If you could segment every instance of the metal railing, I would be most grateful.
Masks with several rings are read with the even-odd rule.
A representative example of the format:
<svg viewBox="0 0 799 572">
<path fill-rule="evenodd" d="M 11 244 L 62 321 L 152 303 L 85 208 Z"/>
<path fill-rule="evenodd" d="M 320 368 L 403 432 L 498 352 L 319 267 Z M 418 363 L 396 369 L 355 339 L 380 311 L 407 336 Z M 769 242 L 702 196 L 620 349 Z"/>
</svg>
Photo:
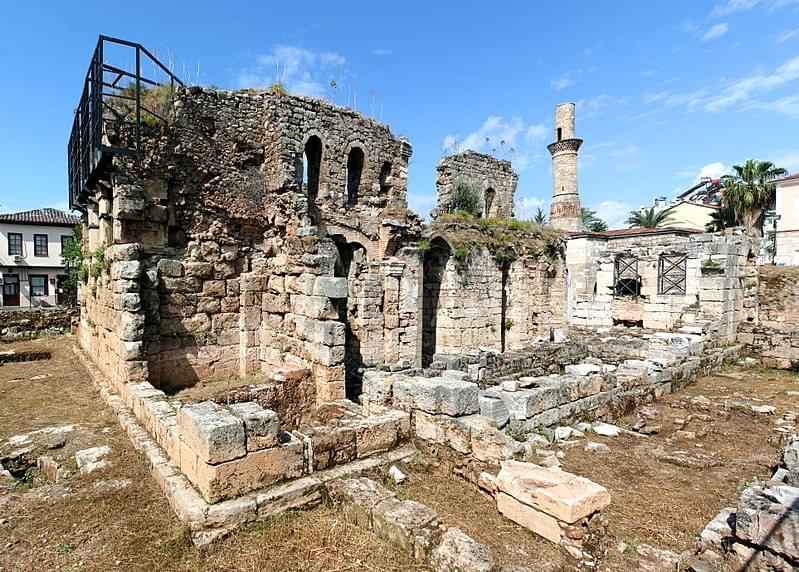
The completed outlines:
<svg viewBox="0 0 799 572">
<path fill-rule="evenodd" d="M 142 45 L 121 39 L 100 35 L 86 76 L 80 101 L 76 109 L 68 145 L 68 174 L 70 207 L 82 210 L 81 196 L 93 183 L 99 168 L 113 155 L 134 155 L 140 150 L 143 112 L 160 121 L 166 120 L 154 109 L 147 108 L 142 102 L 142 91 L 170 85 L 170 95 L 174 93 L 175 84 L 184 85 L 173 73 Z M 106 61 L 109 45 L 120 46 L 134 56 L 134 71 L 128 71 Z M 128 142 L 121 139 L 113 144 L 107 137 L 108 123 L 114 123 L 123 129 L 128 125 L 133 137 Z M 142 72 L 144 64 L 152 65 L 153 77 L 145 77 Z M 162 82 L 155 80 L 159 70 L 164 74 L 168 81 Z M 125 102 L 131 102 L 131 109 L 124 109 Z M 128 80 L 128 85 L 123 85 L 124 80 Z"/>
</svg>

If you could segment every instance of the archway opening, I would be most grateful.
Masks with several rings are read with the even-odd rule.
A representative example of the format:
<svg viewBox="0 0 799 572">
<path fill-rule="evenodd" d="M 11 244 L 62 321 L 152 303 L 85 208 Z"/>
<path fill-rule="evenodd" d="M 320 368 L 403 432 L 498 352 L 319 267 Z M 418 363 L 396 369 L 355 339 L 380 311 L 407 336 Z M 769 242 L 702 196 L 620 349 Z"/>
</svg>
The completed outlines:
<svg viewBox="0 0 799 572">
<path fill-rule="evenodd" d="M 493 207 L 496 194 L 495 190 L 490 187 L 485 190 L 484 195 L 484 212 L 483 216 L 486 217 L 494 216 L 495 214 L 492 209 Z"/>
<path fill-rule="evenodd" d="M 349 152 L 346 171 L 346 191 L 348 203 L 353 204 L 358 201 L 359 190 L 364 162 L 364 153 L 359 147 L 355 147 Z"/>
<path fill-rule="evenodd" d="M 441 238 L 436 238 L 431 241 L 430 247 L 424 255 L 423 267 L 422 316 L 421 324 L 422 330 L 422 367 L 428 367 L 432 362 L 437 348 L 437 322 L 440 299 L 441 288 L 447 264 L 452 253 L 448 244 Z"/>
<path fill-rule="evenodd" d="M 304 149 L 302 186 L 307 198 L 309 216 L 314 224 L 318 219 L 318 208 L 316 203 L 318 196 L 321 170 L 322 148 L 322 143 L 318 136 L 311 136 L 306 143 Z"/>
<path fill-rule="evenodd" d="M 337 235 L 332 237 L 336 245 L 338 255 L 334 268 L 334 276 L 347 278 L 349 288 L 347 298 L 337 300 L 338 318 L 345 326 L 345 346 L 344 357 L 346 397 L 351 400 L 357 402 L 362 392 L 362 379 L 364 364 L 361 346 L 364 330 L 360 317 L 359 301 L 357 294 L 361 290 L 363 278 L 367 271 L 367 262 L 366 249 L 361 245 L 355 242 L 348 243 L 343 236 Z"/>
</svg>

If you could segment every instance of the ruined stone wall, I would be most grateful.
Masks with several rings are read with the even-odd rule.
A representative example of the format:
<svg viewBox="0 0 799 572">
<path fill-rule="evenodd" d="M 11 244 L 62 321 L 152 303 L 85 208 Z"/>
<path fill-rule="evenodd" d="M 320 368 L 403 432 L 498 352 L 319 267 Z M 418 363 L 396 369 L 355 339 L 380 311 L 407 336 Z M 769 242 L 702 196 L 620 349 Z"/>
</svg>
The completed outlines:
<svg viewBox="0 0 799 572">
<path fill-rule="evenodd" d="M 158 386 L 182 386 L 204 379 L 286 368 L 308 368 L 316 380 L 319 400 L 343 397 L 346 354 L 357 345 L 371 364 L 399 355 L 416 356 L 416 340 L 406 325 L 416 320 L 415 307 L 397 294 L 390 303 L 403 305 L 404 333 L 385 355 L 386 315 L 400 314 L 398 307 L 387 306 L 382 297 L 387 280 L 397 293 L 397 270 L 386 273 L 383 269 L 403 262 L 393 255 L 418 231 L 419 219 L 406 209 L 407 165 L 411 147 L 368 118 L 319 101 L 272 92 L 224 92 L 193 87 L 179 90 L 169 124 L 145 130 L 140 161 L 117 157 L 89 201 L 88 251 L 109 242 L 134 247 L 129 262 L 139 264 L 138 275 L 125 285 L 141 295 L 139 341 L 152 383 Z M 118 288 L 96 298 L 83 292 L 84 323 L 98 324 L 111 333 L 119 322 L 122 289 Z M 86 329 L 84 345 L 90 355 L 113 369 L 122 356 L 94 338 Z M 305 152 L 312 137 L 320 143 L 318 157 Z"/>
<path fill-rule="evenodd" d="M 738 342 L 746 344 L 750 352 L 761 359 L 766 366 L 786 369 L 794 367 L 799 361 L 799 269 L 792 267 L 779 267 L 767 265 L 759 267 L 757 294 L 757 320 L 742 323 L 738 335 Z"/>
<path fill-rule="evenodd" d="M 526 254 L 512 261 L 499 260 L 487 247 L 471 247 L 466 258 L 448 257 L 442 276 L 435 319 L 435 353 L 454 354 L 478 347 L 501 351 L 521 348 L 542 336 L 549 338 L 550 329 L 562 327 L 565 315 L 565 274 L 560 261 Z M 425 296 L 436 295 L 428 291 Z"/>
<path fill-rule="evenodd" d="M 432 215 L 434 217 L 452 211 L 452 192 L 458 180 L 463 180 L 474 185 L 480 193 L 483 216 L 502 218 L 509 218 L 513 216 L 514 200 L 518 177 L 512 169 L 510 162 L 472 151 L 465 152 L 443 157 L 438 164 L 436 181 L 437 203 Z"/>
<path fill-rule="evenodd" d="M 617 324 L 634 324 L 654 329 L 694 328 L 698 331 L 709 331 L 728 341 L 734 340 L 738 324 L 754 316 L 754 278 L 756 267 L 749 239 L 739 234 L 726 233 L 722 235 L 700 234 L 687 235 L 667 234 L 643 234 L 639 236 L 607 238 L 595 235 L 570 239 L 567 249 L 567 263 L 569 270 L 569 322 L 573 326 L 605 327 Z M 684 269 L 684 293 L 674 290 L 664 294 L 659 283 L 662 274 L 661 257 L 678 257 L 685 256 Z M 628 275 L 637 273 L 640 285 L 640 295 L 621 295 L 616 290 L 616 259 L 635 260 L 635 270 L 627 270 Z"/>
</svg>

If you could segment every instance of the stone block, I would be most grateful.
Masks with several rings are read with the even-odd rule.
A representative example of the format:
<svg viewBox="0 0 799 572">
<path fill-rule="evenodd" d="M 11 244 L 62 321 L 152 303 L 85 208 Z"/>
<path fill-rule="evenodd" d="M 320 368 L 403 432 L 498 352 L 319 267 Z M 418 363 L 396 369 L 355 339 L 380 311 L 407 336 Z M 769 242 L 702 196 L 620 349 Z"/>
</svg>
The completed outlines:
<svg viewBox="0 0 799 572">
<path fill-rule="evenodd" d="M 534 464 L 511 460 L 504 462 L 496 480 L 497 489 L 521 502 L 569 524 L 573 523 L 602 509 L 610 503 L 610 495 L 605 488 L 589 480 L 555 468 L 543 467 Z"/>
<path fill-rule="evenodd" d="M 263 519 L 275 514 L 279 514 L 289 510 L 318 505 L 322 500 L 322 482 L 314 477 L 304 477 L 284 484 L 278 485 L 256 495 L 257 517 Z"/>
<path fill-rule="evenodd" d="M 184 405 L 178 412 L 177 418 L 178 430 L 180 437 L 198 456 L 201 462 L 214 464 L 231 460 L 246 455 L 245 429 L 243 421 L 218 404 L 208 401 L 197 404 Z"/>
<path fill-rule="evenodd" d="M 274 446 L 277 442 L 278 433 L 280 428 L 280 420 L 274 411 L 266 409 L 254 402 L 244 402 L 230 405 L 229 409 L 232 414 L 241 419 L 244 423 L 246 438 L 246 445 L 247 451 L 253 451 Z"/>
<path fill-rule="evenodd" d="M 291 440 L 278 446 L 249 453 L 241 458 L 214 465 L 198 462 L 196 476 L 193 483 L 208 502 L 216 502 L 238 496 L 257 489 L 263 488 L 284 480 L 300 477 L 304 474 L 304 466 L 305 460 L 303 443 L 290 435 Z"/>
<path fill-rule="evenodd" d="M 477 542 L 457 528 L 451 527 L 444 532 L 439 545 L 432 551 L 430 562 L 436 572 L 493 572 L 496 568 L 496 563 L 487 547 Z"/>
<path fill-rule="evenodd" d="M 356 436 L 355 429 L 351 427 L 342 427 L 323 426 L 301 431 L 310 438 L 313 458 L 312 463 L 313 470 L 318 471 L 336 465 L 347 463 L 356 458 Z"/>
<path fill-rule="evenodd" d="M 754 545 L 763 546 L 780 555 L 796 561 L 799 557 L 799 488 L 786 485 L 767 487 L 760 485 L 754 485 L 749 487 L 741 494 L 736 515 L 735 535 L 739 538 Z"/>
<path fill-rule="evenodd" d="M 343 512 L 347 520 L 363 528 L 373 529 L 372 512 L 377 505 L 386 500 L 395 498 L 394 494 L 384 487 L 372 480 L 364 477 L 359 478 L 334 480 L 326 484 L 328 496 L 334 503 L 342 505 Z"/>
<path fill-rule="evenodd" d="M 497 501 L 497 508 L 499 512 L 509 519 L 554 543 L 559 544 L 561 539 L 561 529 L 557 519 L 519 501 L 503 492 L 499 492 L 496 497 Z"/>
<path fill-rule="evenodd" d="M 399 439 L 396 421 L 388 416 L 372 416 L 364 419 L 355 425 L 356 452 L 359 459 L 380 452 L 386 451 L 394 447 L 397 443 Z"/>
<path fill-rule="evenodd" d="M 344 277 L 338 277 L 318 276 L 314 282 L 313 291 L 313 296 L 324 296 L 335 299 L 342 299 L 348 297 L 348 280 Z"/>
<path fill-rule="evenodd" d="M 509 421 L 510 417 L 509 412 L 507 407 L 501 398 L 491 395 L 483 394 L 478 396 L 479 414 L 490 419 L 493 425 L 498 428 L 504 427 Z"/>
<path fill-rule="evenodd" d="M 472 456 L 481 461 L 497 464 L 502 461 L 524 453 L 524 446 L 514 440 L 503 431 L 494 427 L 490 419 L 481 415 L 472 415 L 456 419 L 458 424 L 469 429 L 470 442 L 472 449 Z"/>
<path fill-rule="evenodd" d="M 389 498 L 376 505 L 372 511 L 372 520 L 373 530 L 376 535 L 404 553 L 413 555 L 417 561 L 424 561 L 438 539 L 439 534 L 437 514 L 427 506 L 412 500 L 401 501 L 395 498 Z"/>
<path fill-rule="evenodd" d="M 434 443 L 447 446 L 462 454 L 468 454 L 472 452 L 470 428 L 448 416 L 442 415 L 430 415 L 421 411 L 414 412 L 415 434 L 417 438 Z"/>
<path fill-rule="evenodd" d="M 183 265 L 179 260 L 164 259 L 158 260 L 157 268 L 159 275 L 178 278 L 184 276 L 184 270 Z"/>
<path fill-rule="evenodd" d="M 452 416 L 467 415 L 472 414 L 478 411 L 478 386 L 474 383 L 442 378 L 407 378 L 395 381 L 394 386 L 394 395 L 397 403 L 433 414 L 441 413 Z"/>
</svg>

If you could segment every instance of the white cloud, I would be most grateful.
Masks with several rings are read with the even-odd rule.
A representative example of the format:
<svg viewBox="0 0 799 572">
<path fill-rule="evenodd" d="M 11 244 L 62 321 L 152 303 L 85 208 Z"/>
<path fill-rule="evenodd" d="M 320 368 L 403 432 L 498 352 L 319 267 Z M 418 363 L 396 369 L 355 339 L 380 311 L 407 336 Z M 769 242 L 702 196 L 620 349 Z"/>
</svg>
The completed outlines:
<svg viewBox="0 0 799 572">
<path fill-rule="evenodd" d="M 649 69 L 644 70 L 639 74 L 643 77 L 651 77 L 656 75 L 657 74 L 657 70 L 653 68 L 649 68 Z"/>
<path fill-rule="evenodd" d="M 371 51 L 372 55 L 379 57 L 390 55 L 392 54 L 391 50 L 384 48 L 376 48 Z"/>
<path fill-rule="evenodd" d="M 521 118 L 515 116 L 507 119 L 501 116 L 489 116 L 479 128 L 462 138 L 456 134 L 450 134 L 445 137 L 443 143 L 443 149 L 448 152 L 459 152 L 469 149 L 480 152 L 496 155 L 504 159 L 511 160 L 515 169 L 522 172 L 539 156 L 546 130 L 544 124 L 534 124 L 527 126 Z"/>
<path fill-rule="evenodd" d="M 521 220 L 532 219 L 540 207 L 548 217 L 548 209 L 544 207 L 548 204 L 547 200 L 537 197 L 523 197 L 516 197 L 514 212 L 515 218 Z"/>
<path fill-rule="evenodd" d="M 799 78 L 799 56 L 787 61 L 770 73 L 758 72 L 734 81 L 716 95 L 709 98 L 705 105 L 705 109 L 712 112 L 720 111 L 734 104 L 748 101 L 759 92 L 767 92 L 780 87 Z"/>
<path fill-rule="evenodd" d="M 634 208 L 632 204 L 623 201 L 605 200 L 595 206 L 589 207 L 596 211 L 596 216 L 607 222 L 609 229 L 626 227 L 625 221 L 629 216 L 630 212 Z"/>
<path fill-rule="evenodd" d="M 576 104 L 577 108 L 577 115 L 580 117 L 591 117 L 599 113 L 608 106 L 614 103 L 622 104 L 627 101 L 623 98 L 615 98 L 607 94 L 602 94 L 592 98 L 579 100 Z"/>
<path fill-rule="evenodd" d="M 706 177 L 717 179 L 726 173 L 726 168 L 724 164 L 720 162 L 712 162 L 702 167 L 693 181 L 697 183 L 702 179 Z"/>
<path fill-rule="evenodd" d="M 331 79 L 337 77 L 339 71 L 346 61 L 344 57 L 334 52 L 315 52 L 301 47 L 286 45 L 279 45 L 274 47 L 271 53 L 257 56 L 254 65 L 240 71 L 237 80 L 239 87 L 267 87 L 279 81 L 291 93 L 321 97 L 325 95 Z"/>
<path fill-rule="evenodd" d="M 639 147 L 630 143 L 621 144 L 614 142 L 605 143 L 587 144 L 581 154 L 581 163 L 584 168 L 590 168 L 598 164 L 604 169 L 610 168 L 616 171 L 623 172 L 628 172 L 636 170 L 640 167 L 640 157 L 641 153 Z"/>
<path fill-rule="evenodd" d="M 561 90 L 569 87 L 575 83 L 575 80 L 571 74 L 568 73 L 563 75 L 558 78 L 551 78 L 550 83 L 551 87 L 557 90 Z"/>
<path fill-rule="evenodd" d="M 728 23 L 721 23 L 715 25 L 710 28 L 701 36 L 701 40 L 705 42 L 723 37 L 727 33 L 728 29 Z"/>
<path fill-rule="evenodd" d="M 762 2 L 760 0 L 729 0 L 723 4 L 716 5 L 711 12 L 711 16 L 718 17 L 726 16 L 733 13 L 750 10 Z"/>
<path fill-rule="evenodd" d="M 777 35 L 776 39 L 776 43 L 781 44 L 786 42 L 799 35 L 799 28 L 796 29 L 786 30 Z"/>
<path fill-rule="evenodd" d="M 790 117 L 799 118 L 799 96 L 792 95 L 765 102 L 756 101 L 748 104 L 748 108 L 760 110 L 785 115 Z"/>
</svg>

